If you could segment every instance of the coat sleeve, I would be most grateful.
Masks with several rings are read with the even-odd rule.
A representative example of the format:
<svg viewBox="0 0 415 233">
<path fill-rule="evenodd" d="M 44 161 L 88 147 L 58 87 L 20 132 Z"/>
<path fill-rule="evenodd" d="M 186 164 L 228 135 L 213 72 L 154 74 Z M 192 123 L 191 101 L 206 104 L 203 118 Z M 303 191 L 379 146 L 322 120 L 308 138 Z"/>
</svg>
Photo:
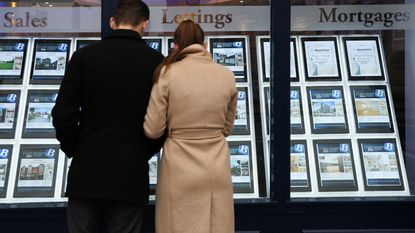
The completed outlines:
<svg viewBox="0 0 415 233">
<path fill-rule="evenodd" d="M 59 94 L 52 112 L 53 122 L 56 132 L 56 137 L 60 144 L 61 150 L 70 158 L 77 155 L 75 155 L 80 128 L 79 124 L 80 120 L 81 97 L 82 95 L 81 88 L 82 90 L 81 59 L 78 53 L 75 52 L 70 60 L 60 87 Z"/>
<path fill-rule="evenodd" d="M 231 100 L 228 105 L 228 110 L 226 115 L 225 124 L 223 131 L 223 133 L 225 136 L 229 136 L 230 134 L 234 123 L 237 105 L 237 93 L 238 93 L 236 88 L 233 88 L 233 91 L 231 96 Z"/>
<path fill-rule="evenodd" d="M 164 73 L 164 69 L 162 69 L 160 78 L 159 78 L 158 82 L 154 84 L 152 90 L 148 107 L 147 108 L 147 112 L 145 116 L 144 127 L 144 131 L 147 137 L 154 139 L 158 138 L 166 134 L 167 122 L 168 99 L 169 93 L 169 79 L 168 74 Z"/>
</svg>

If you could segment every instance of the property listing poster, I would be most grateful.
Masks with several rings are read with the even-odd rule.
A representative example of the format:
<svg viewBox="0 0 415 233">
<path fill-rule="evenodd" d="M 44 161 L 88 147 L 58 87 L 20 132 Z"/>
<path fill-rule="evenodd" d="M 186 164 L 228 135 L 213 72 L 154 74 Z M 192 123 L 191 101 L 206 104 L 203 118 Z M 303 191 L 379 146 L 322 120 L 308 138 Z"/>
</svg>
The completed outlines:
<svg viewBox="0 0 415 233">
<path fill-rule="evenodd" d="M 356 131 L 360 133 L 385 133 L 394 131 L 390 111 L 386 86 L 352 86 L 351 89 L 356 125 Z"/>
<path fill-rule="evenodd" d="M 14 197 L 54 197 L 54 192 L 56 173 L 56 169 L 59 156 L 59 145 L 21 145 L 15 186 Z"/>
<path fill-rule="evenodd" d="M 290 43 L 290 80 L 293 81 L 299 81 L 298 73 L 297 54 L 296 38 L 291 38 Z"/>
<path fill-rule="evenodd" d="M 336 40 L 326 40 L 322 38 L 303 38 L 303 42 L 305 58 L 305 62 L 307 77 L 309 81 L 321 79 L 340 79 L 337 48 Z"/>
<path fill-rule="evenodd" d="M 305 140 L 301 141 L 291 141 L 290 154 L 290 163 L 291 169 L 290 173 L 291 181 L 291 191 L 310 191 L 311 189 L 309 175 L 307 152 L 307 146 Z"/>
<path fill-rule="evenodd" d="M 26 111 L 25 116 L 24 127 L 22 137 L 27 138 L 51 138 L 55 137 L 55 133 L 54 128 L 52 124 L 52 117 L 51 113 L 56 101 L 58 94 L 58 90 L 29 90 L 28 93 Z"/>
<path fill-rule="evenodd" d="M 354 164 L 351 144 L 350 140 L 315 140 L 314 143 L 318 172 L 318 182 L 320 191 L 354 191 L 358 189 L 355 175 Z"/>
<path fill-rule="evenodd" d="M 13 147 L 12 145 L 0 145 L 0 198 L 6 198 L 8 180 L 10 167 L 10 162 L 12 157 Z"/>
<path fill-rule="evenodd" d="M 157 178 L 159 163 L 160 158 L 159 157 L 159 153 L 157 153 L 148 161 L 149 167 L 149 176 L 150 188 L 154 187 L 155 189 L 155 185 L 157 184 Z"/>
<path fill-rule="evenodd" d="M 72 161 L 72 158 L 69 158 L 65 156 L 64 169 L 62 185 L 62 190 L 61 197 L 65 197 L 66 190 L 68 178 L 69 169 Z"/>
<path fill-rule="evenodd" d="M 234 135 L 248 135 L 250 134 L 249 113 L 249 106 L 248 91 L 247 87 L 238 87 L 237 102 L 237 106 L 235 118 L 234 123 L 231 134 Z"/>
<path fill-rule="evenodd" d="M 294 134 L 300 134 L 305 132 L 303 120 L 303 114 L 301 100 L 302 100 L 300 87 L 291 87 L 290 94 L 290 121 L 291 133 Z"/>
<path fill-rule="evenodd" d="M 261 38 L 260 40 L 261 50 L 261 54 L 262 70 L 263 82 L 268 82 L 270 81 L 271 61 L 271 45 L 269 37 L 265 38 Z"/>
<path fill-rule="evenodd" d="M 265 116 L 266 124 L 265 122 L 266 130 L 266 134 L 269 135 L 270 135 L 270 97 L 271 99 L 270 92 L 270 87 L 264 87 L 264 94 L 265 112 Z"/>
<path fill-rule="evenodd" d="M 365 189 L 370 191 L 373 190 L 404 190 L 397 148 L 395 139 L 361 139 L 358 140 L 361 156 L 365 182 Z"/>
<path fill-rule="evenodd" d="M 310 113 L 312 125 L 312 133 L 348 133 L 348 126 L 345 108 L 344 100 L 343 91 L 342 87 L 307 87 L 310 109 Z"/>
<path fill-rule="evenodd" d="M 76 43 L 76 48 L 77 50 L 84 47 L 94 44 L 100 41 L 100 40 L 95 39 L 92 39 L 88 40 L 77 40 Z"/>
<path fill-rule="evenodd" d="M 245 49 L 246 45 L 245 38 L 212 38 L 208 41 L 210 41 L 210 47 L 211 53 L 213 57 L 214 62 L 224 65 L 227 68 L 231 70 L 234 74 L 237 82 L 247 82 L 246 72 L 247 74 L 246 67 L 246 55 Z"/>
<path fill-rule="evenodd" d="M 0 84 L 22 84 L 23 74 L 26 58 L 26 53 L 27 49 L 28 41 L 27 39 L 13 40 L 5 39 L 1 39 L 0 42 Z"/>
<path fill-rule="evenodd" d="M 344 40 L 346 50 L 347 58 L 348 68 L 350 79 L 362 80 L 369 79 L 384 79 L 379 50 L 378 40 L 375 38 L 367 38 L 351 37 L 349 38 L 345 37 Z"/>
<path fill-rule="evenodd" d="M 14 138 L 16 127 L 17 118 L 19 106 L 20 92 L 19 90 L 0 90 L 0 138 Z"/>
<path fill-rule="evenodd" d="M 244 193 L 253 192 L 253 182 L 252 171 L 251 158 L 250 160 L 251 154 L 251 147 L 250 142 L 236 141 L 229 141 L 230 161 L 232 180 L 234 188 L 234 192 L 239 193 Z"/>
<path fill-rule="evenodd" d="M 35 84 L 59 84 L 64 75 L 66 67 L 69 57 L 70 46 L 71 44 L 70 40 L 55 41 L 39 40 L 35 40 L 35 51 L 33 56 L 32 67 L 32 73 L 30 83 Z"/>
</svg>

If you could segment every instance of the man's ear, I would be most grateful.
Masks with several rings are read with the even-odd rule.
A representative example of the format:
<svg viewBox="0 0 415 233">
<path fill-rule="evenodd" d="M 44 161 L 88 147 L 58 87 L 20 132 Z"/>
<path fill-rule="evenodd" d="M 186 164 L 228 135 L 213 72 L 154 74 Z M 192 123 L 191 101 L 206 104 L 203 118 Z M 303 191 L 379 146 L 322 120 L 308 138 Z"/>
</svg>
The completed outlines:
<svg viewBox="0 0 415 233">
<path fill-rule="evenodd" d="M 118 26 L 117 25 L 115 21 L 115 18 L 113 17 L 111 17 L 110 20 L 109 24 L 110 22 L 110 28 L 114 30 L 117 29 Z"/>
<path fill-rule="evenodd" d="M 142 31 L 143 31 L 148 28 L 149 24 L 149 20 L 147 20 L 143 22 L 142 25 Z"/>
</svg>

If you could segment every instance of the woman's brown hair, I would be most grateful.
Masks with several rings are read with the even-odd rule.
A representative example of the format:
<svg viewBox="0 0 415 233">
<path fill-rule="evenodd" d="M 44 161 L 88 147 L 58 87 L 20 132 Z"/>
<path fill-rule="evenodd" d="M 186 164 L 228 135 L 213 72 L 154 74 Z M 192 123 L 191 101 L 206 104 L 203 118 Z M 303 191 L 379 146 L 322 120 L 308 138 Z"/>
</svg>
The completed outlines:
<svg viewBox="0 0 415 233">
<path fill-rule="evenodd" d="M 185 20 L 180 23 L 175 31 L 174 36 L 174 42 L 177 47 L 169 56 L 165 58 L 161 64 L 157 68 L 153 76 L 153 83 L 157 83 L 158 80 L 161 73 L 162 68 L 165 67 L 164 74 L 169 69 L 171 64 L 181 60 L 187 55 L 192 53 L 195 51 L 189 50 L 185 51 L 187 52 L 182 52 L 185 48 L 193 44 L 197 44 L 204 45 L 204 33 L 201 27 L 197 24 L 196 24 L 191 20 Z"/>
</svg>

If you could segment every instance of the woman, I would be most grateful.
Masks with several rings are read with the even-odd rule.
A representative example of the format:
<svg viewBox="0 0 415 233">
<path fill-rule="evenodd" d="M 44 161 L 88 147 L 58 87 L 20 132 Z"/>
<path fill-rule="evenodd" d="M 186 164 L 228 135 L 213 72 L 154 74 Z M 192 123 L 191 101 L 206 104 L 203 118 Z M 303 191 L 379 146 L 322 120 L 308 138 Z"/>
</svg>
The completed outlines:
<svg viewBox="0 0 415 233">
<path fill-rule="evenodd" d="M 233 73 L 221 65 L 212 62 L 211 54 L 205 50 L 204 39 L 204 34 L 200 26 L 189 20 L 184 20 L 177 28 L 174 35 L 175 50 L 160 66 L 154 76 L 154 84 L 144 124 L 144 129 L 147 136 L 151 138 L 159 138 L 167 129 L 169 135 L 164 146 L 162 159 L 158 176 L 156 195 L 156 233 L 234 233 L 233 194 L 230 170 L 230 158 L 227 141 L 225 137 L 229 135 L 232 128 L 236 110 L 237 93 Z"/>
</svg>

